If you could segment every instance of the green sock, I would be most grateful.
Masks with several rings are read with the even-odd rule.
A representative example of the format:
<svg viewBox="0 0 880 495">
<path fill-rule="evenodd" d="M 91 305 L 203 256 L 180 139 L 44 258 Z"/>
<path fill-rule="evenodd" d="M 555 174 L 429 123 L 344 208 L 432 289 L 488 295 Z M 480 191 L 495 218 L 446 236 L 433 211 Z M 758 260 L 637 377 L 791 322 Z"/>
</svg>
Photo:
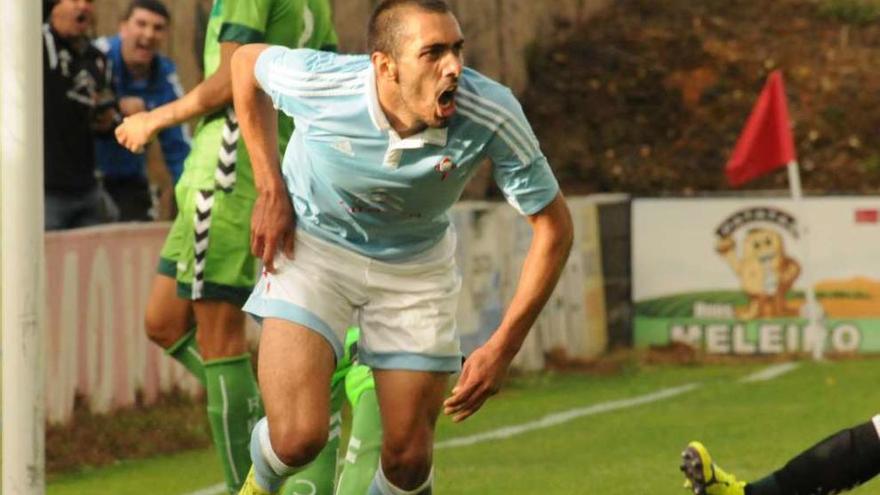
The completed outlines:
<svg viewBox="0 0 880 495">
<path fill-rule="evenodd" d="M 195 338 L 196 329 L 194 328 L 187 332 L 175 343 L 169 348 L 165 350 L 166 355 L 170 356 L 180 363 L 204 386 L 206 385 L 204 363 Z"/>
<path fill-rule="evenodd" d="M 239 356 L 206 361 L 204 366 L 207 394 L 207 411 L 215 446 L 221 459 L 228 489 L 234 493 L 238 493 L 245 479 L 251 464 L 249 449 L 251 431 L 256 423 L 264 414 L 255 377 L 251 366 L 250 353 Z"/>
<path fill-rule="evenodd" d="M 302 494 L 319 495 L 333 495 L 337 468 L 337 463 L 341 431 L 342 415 L 341 411 L 345 400 L 344 381 L 338 381 L 331 390 L 330 433 L 327 443 L 324 448 L 306 469 L 295 474 L 287 480 L 280 491 L 280 495 L 298 495 Z"/>
<path fill-rule="evenodd" d="M 369 388 L 362 391 L 352 407 L 352 428 L 342 473 L 336 495 L 362 495 L 367 493 L 377 470 L 380 459 L 382 436 L 381 418 L 375 388 Z"/>
</svg>

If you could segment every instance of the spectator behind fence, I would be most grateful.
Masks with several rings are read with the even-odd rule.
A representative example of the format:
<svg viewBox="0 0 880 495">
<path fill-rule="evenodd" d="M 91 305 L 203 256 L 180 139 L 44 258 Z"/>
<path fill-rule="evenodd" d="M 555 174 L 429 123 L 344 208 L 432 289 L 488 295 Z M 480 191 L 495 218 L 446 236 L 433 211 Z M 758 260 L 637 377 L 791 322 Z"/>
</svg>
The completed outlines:
<svg viewBox="0 0 880 495">
<path fill-rule="evenodd" d="M 94 44 L 108 57 L 112 72 L 112 86 L 119 99 L 119 104 L 124 116 L 152 109 L 179 98 L 183 94 L 174 63 L 168 58 L 157 53 L 167 36 L 170 14 L 165 5 L 158 0 L 132 0 L 119 26 L 119 32 L 117 36 L 99 38 Z M 119 208 L 119 221 L 148 221 L 156 218 L 147 172 L 147 155 L 131 153 L 117 143 L 113 136 L 103 135 L 96 140 L 97 164 L 103 175 L 105 188 Z M 184 124 L 164 129 L 158 136 L 166 166 L 175 185 L 181 174 L 184 161 L 190 150 L 189 137 Z"/>
<path fill-rule="evenodd" d="M 121 119 L 110 85 L 110 72 L 106 57 L 90 43 L 87 34 L 93 18 L 93 0 L 48 0 L 43 2 L 44 23 L 43 27 L 44 103 L 44 160 L 45 230 L 53 230 L 88 226 L 112 220 L 115 216 L 115 208 L 102 192 L 96 175 L 94 145 L 94 139 L 97 134 L 110 132 Z"/>
</svg>

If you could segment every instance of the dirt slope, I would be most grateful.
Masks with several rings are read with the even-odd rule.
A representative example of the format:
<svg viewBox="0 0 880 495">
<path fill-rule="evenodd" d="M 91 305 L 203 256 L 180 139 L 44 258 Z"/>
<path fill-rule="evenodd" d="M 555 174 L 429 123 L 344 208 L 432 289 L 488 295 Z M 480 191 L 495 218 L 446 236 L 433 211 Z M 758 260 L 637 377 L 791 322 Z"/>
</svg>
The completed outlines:
<svg viewBox="0 0 880 495">
<path fill-rule="evenodd" d="M 616 6 L 588 23 L 575 38 L 532 60 L 532 85 L 522 101 L 545 151 L 568 192 L 621 191 L 639 194 L 690 194 L 727 189 L 721 170 L 769 71 L 781 68 L 785 78 L 805 189 L 814 192 L 875 193 L 880 183 L 880 69 L 880 33 L 879 8 L 869 0 L 618 0 Z M 764 189 L 787 188 L 787 178 L 781 170 L 746 187 Z"/>
</svg>

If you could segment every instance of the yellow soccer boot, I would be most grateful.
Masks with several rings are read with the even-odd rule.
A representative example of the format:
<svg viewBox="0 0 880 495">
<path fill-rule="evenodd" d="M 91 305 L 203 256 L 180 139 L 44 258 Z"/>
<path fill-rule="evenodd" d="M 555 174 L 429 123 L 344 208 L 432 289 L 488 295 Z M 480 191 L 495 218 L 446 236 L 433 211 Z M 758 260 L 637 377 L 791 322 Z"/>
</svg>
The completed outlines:
<svg viewBox="0 0 880 495">
<path fill-rule="evenodd" d="M 726 472 L 714 463 L 706 448 L 699 442 L 690 442 L 682 454 L 682 463 L 680 467 L 686 478 L 685 487 L 691 489 L 694 495 L 744 495 L 746 483 L 737 480 L 735 476 Z"/>
<path fill-rule="evenodd" d="M 239 490 L 239 495 L 274 495 L 267 491 L 262 489 L 257 483 L 255 479 L 255 471 L 253 465 L 252 465 L 249 472 L 247 477 L 240 491 Z"/>
</svg>

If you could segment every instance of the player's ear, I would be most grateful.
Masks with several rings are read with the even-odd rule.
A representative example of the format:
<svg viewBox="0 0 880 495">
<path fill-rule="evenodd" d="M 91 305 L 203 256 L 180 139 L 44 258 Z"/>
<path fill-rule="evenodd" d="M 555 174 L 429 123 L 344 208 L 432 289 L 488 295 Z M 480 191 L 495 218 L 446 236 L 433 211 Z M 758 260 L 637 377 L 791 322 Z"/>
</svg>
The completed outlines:
<svg viewBox="0 0 880 495">
<path fill-rule="evenodd" d="M 393 82 L 397 80 L 397 70 L 396 63 L 390 55 L 380 51 L 374 51 L 370 57 L 378 78 Z"/>
</svg>

